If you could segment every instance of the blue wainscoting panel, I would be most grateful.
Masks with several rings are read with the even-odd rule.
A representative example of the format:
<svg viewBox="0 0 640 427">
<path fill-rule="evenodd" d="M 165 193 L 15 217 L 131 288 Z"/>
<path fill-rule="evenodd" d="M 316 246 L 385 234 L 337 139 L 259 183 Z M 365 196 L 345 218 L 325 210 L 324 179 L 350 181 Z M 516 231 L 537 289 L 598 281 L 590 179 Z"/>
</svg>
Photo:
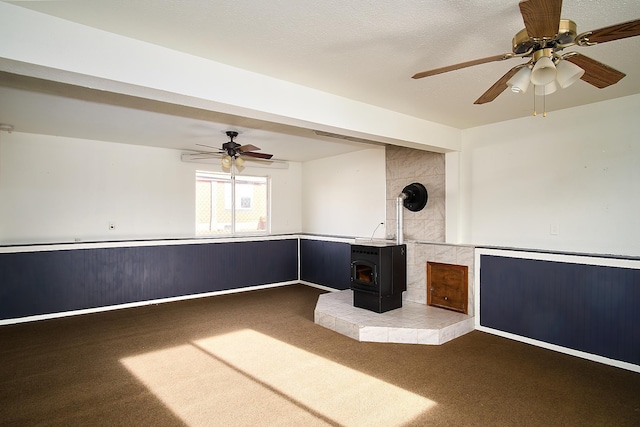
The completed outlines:
<svg viewBox="0 0 640 427">
<path fill-rule="evenodd" d="M 252 286 L 297 280 L 297 239 L 244 242 L 188 244 L 65 250 L 0 254 L 0 319 L 7 319 L 93 308 L 234 289 Z"/>
<path fill-rule="evenodd" d="M 640 270 L 628 268 L 482 255 L 481 259 L 480 286 L 481 325 L 498 330 L 580 351 L 634 364 L 640 365 Z"/>
<path fill-rule="evenodd" d="M 341 290 L 350 288 L 350 250 L 351 246 L 349 243 L 304 239 L 300 239 L 300 279 L 308 282 Z"/>
</svg>

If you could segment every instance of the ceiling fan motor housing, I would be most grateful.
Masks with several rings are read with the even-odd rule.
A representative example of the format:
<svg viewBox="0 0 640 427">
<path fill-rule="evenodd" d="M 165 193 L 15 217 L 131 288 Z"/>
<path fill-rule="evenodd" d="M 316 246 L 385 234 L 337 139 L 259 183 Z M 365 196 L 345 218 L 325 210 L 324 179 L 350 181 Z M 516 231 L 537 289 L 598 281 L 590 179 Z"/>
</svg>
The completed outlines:
<svg viewBox="0 0 640 427">
<path fill-rule="evenodd" d="M 230 141 L 222 145 L 223 150 L 227 152 L 228 155 L 235 158 L 239 154 L 240 154 L 237 149 L 242 145 L 238 144 L 232 140 L 240 134 L 236 131 L 225 131 L 226 135 L 230 138 Z"/>
<path fill-rule="evenodd" d="M 241 145 L 232 141 L 229 142 L 225 143 L 224 143 L 222 147 L 224 151 L 226 151 L 229 156 L 234 157 L 239 154 L 238 149 Z"/>
<path fill-rule="evenodd" d="M 514 54 L 519 55 L 526 54 L 530 49 L 536 50 L 549 47 L 554 47 L 557 45 L 566 45 L 572 43 L 577 35 L 577 25 L 574 21 L 567 19 L 560 19 L 558 33 L 554 39 L 535 39 L 530 37 L 526 29 L 523 29 L 514 36 L 512 42 L 512 50 Z"/>
</svg>

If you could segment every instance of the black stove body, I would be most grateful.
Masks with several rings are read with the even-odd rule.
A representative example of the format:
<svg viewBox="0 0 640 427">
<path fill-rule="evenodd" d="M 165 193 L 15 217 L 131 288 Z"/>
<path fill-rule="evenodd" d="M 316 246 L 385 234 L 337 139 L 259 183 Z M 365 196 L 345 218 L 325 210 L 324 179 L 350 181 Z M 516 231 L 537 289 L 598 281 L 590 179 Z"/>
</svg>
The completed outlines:
<svg viewBox="0 0 640 427">
<path fill-rule="evenodd" d="M 354 307 L 362 308 L 381 313 L 402 307 L 402 292 L 406 290 L 406 245 L 375 245 L 351 245 L 351 282 L 350 287 L 353 291 Z"/>
</svg>

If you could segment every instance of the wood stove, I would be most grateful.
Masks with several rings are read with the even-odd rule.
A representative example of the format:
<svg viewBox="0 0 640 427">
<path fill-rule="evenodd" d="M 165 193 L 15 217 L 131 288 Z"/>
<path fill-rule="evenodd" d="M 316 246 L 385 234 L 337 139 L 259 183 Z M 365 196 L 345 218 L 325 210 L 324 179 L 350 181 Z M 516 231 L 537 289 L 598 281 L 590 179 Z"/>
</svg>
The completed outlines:
<svg viewBox="0 0 640 427">
<path fill-rule="evenodd" d="M 402 292 L 406 290 L 406 245 L 388 244 L 384 243 L 380 244 L 371 243 L 366 245 L 351 245 L 351 283 L 350 287 L 353 291 L 353 303 L 355 307 L 362 308 L 381 313 L 402 307 Z"/>
</svg>

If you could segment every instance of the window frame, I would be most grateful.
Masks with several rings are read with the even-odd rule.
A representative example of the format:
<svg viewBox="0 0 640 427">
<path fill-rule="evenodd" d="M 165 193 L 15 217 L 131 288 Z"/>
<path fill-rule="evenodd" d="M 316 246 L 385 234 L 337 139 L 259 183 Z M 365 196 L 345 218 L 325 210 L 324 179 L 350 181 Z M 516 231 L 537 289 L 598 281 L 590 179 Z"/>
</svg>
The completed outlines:
<svg viewBox="0 0 640 427">
<path fill-rule="evenodd" d="M 195 233 L 196 237 L 226 237 L 260 235 L 269 235 L 271 230 L 271 177 L 268 175 L 237 175 L 234 173 L 229 173 L 200 170 L 196 170 L 195 179 L 196 194 L 195 195 Z M 200 230 L 198 226 L 198 192 L 197 187 L 199 181 L 203 181 L 218 182 L 230 185 L 231 200 L 227 204 L 227 191 L 225 188 L 224 193 L 225 200 L 223 209 L 230 211 L 230 216 L 231 220 L 229 233 L 218 233 L 211 230 L 211 221 L 208 230 Z M 253 230 L 243 231 L 237 229 L 237 212 L 250 211 L 256 204 L 253 197 L 250 198 L 251 205 L 249 208 L 238 206 L 239 201 L 237 187 L 240 184 L 262 183 L 263 180 L 266 192 L 265 197 L 265 228 L 261 229 L 257 228 Z M 212 192 L 210 209 L 213 211 L 213 195 L 214 191 L 212 186 L 211 192 Z M 213 219 L 213 213 L 209 214 Z"/>
</svg>

